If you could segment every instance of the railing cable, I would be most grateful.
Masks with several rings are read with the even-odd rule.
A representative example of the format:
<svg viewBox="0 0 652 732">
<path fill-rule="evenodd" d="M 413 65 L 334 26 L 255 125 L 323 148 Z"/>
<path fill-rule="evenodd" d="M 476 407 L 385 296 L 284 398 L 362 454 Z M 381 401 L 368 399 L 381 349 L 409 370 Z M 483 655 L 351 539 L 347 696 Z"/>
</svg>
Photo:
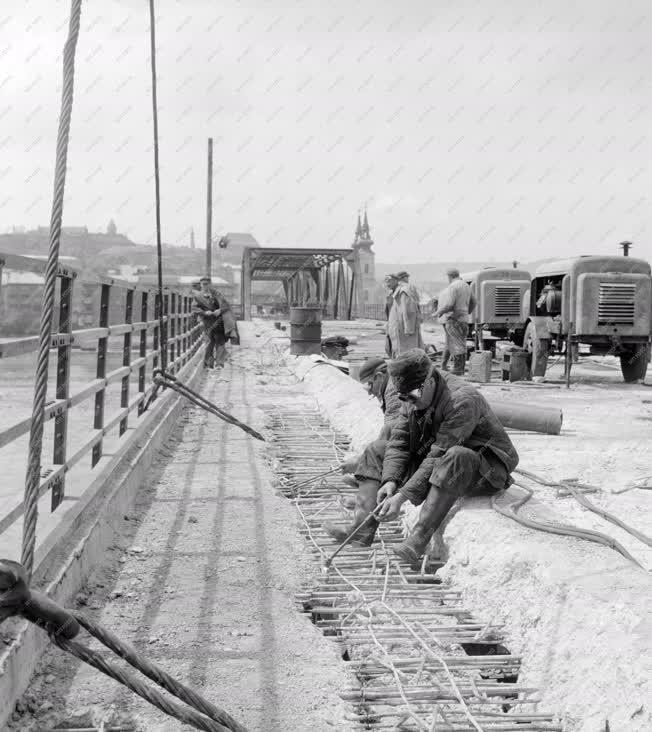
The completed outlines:
<svg viewBox="0 0 652 732">
<path fill-rule="evenodd" d="M 73 101 L 75 56 L 80 27 L 81 0 L 72 0 L 68 36 L 64 47 L 63 60 L 63 82 L 55 165 L 54 188 L 49 235 L 49 248 L 42 305 L 36 373 L 24 498 L 25 514 L 23 526 L 22 560 L 28 579 L 32 576 L 36 538 L 41 460 L 44 425 L 44 412 L 48 383 L 48 367 L 56 283 L 58 268 L 70 125 Z"/>
</svg>

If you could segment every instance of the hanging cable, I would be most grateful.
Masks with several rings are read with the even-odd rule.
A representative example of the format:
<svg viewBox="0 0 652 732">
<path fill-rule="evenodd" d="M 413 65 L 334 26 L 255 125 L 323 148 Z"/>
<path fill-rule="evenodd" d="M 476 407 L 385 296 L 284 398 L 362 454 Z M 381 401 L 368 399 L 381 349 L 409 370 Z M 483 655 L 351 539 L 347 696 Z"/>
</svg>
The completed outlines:
<svg viewBox="0 0 652 732">
<path fill-rule="evenodd" d="M 26 571 L 28 579 L 32 576 L 37 526 L 42 446 L 44 427 L 44 412 L 48 382 L 48 366 L 59 255 L 70 126 L 73 100 L 75 56 L 80 27 L 81 0 L 72 0 L 68 34 L 63 53 L 63 78 L 61 104 L 57 142 L 53 198 L 50 223 L 48 260 L 47 260 L 41 316 L 34 393 L 24 497 L 25 512 L 24 517 L 21 561 Z"/>
<path fill-rule="evenodd" d="M 160 203 L 159 147 L 158 129 L 157 87 L 155 19 L 154 0 L 149 0 L 150 22 L 150 60 L 152 87 L 153 146 L 154 150 L 155 209 L 156 223 L 157 267 L 157 280 L 158 284 L 157 303 L 159 326 L 159 343 L 160 361 L 159 366 L 164 372 L 167 367 L 167 324 L 164 306 L 162 262 L 162 249 Z M 160 384 L 156 383 L 148 399 L 144 402 L 143 411 L 147 411 L 149 407 L 158 395 Z"/>
<path fill-rule="evenodd" d="M 160 367 L 165 372 L 167 365 L 167 323 L 165 318 L 164 307 L 162 264 L 162 249 L 160 203 L 159 149 L 158 126 L 157 95 L 156 52 L 155 19 L 154 0 L 149 0 L 150 18 L 150 59 L 152 83 L 152 97 L 154 164 L 155 194 L 156 231 L 158 286 L 159 330 Z"/>
</svg>

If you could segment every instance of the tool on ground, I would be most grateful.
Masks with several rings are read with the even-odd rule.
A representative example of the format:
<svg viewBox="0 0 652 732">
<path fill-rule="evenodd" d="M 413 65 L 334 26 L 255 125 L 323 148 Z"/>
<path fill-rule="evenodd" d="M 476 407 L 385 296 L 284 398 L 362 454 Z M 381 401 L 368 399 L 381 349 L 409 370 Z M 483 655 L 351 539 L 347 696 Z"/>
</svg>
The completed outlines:
<svg viewBox="0 0 652 732">
<path fill-rule="evenodd" d="M 18 563 L 10 560 L 0 559 L 0 622 L 12 616 L 19 616 L 47 631 L 53 643 L 127 687 L 163 712 L 197 729 L 207 732 L 247 732 L 246 728 L 235 720 L 227 713 L 204 699 L 191 689 L 176 680 L 155 664 L 145 659 L 130 645 L 122 641 L 108 630 L 86 618 L 75 610 L 65 609 L 43 594 L 28 588 L 26 570 Z M 129 670 L 125 670 L 99 653 L 74 640 L 82 627 L 125 662 L 185 703 L 181 705 L 171 701 L 156 689 L 145 683 Z"/>
<path fill-rule="evenodd" d="M 261 441 L 265 441 L 265 439 L 261 434 L 206 399 L 200 394 L 181 382 L 174 376 L 162 370 L 159 369 L 154 372 L 154 380 L 157 385 L 165 386 L 172 389 L 196 405 L 223 420 L 241 429 L 255 438 Z"/>
<path fill-rule="evenodd" d="M 336 556 L 349 544 L 361 528 L 367 524 L 378 512 L 383 506 L 387 499 L 384 499 L 369 513 L 361 523 L 357 525 L 354 529 L 339 546 L 331 556 L 324 560 L 322 567 L 322 572 L 326 574 Z"/>
</svg>

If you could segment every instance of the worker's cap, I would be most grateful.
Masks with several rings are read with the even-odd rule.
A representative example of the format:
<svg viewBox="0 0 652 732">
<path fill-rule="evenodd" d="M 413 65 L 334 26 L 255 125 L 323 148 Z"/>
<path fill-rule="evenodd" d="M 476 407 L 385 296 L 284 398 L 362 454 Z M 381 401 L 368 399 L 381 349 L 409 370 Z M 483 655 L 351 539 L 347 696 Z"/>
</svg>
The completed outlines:
<svg viewBox="0 0 652 732">
<path fill-rule="evenodd" d="M 408 272 L 404 271 L 400 271 L 395 275 L 397 279 L 406 279 L 410 276 Z"/>
<path fill-rule="evenodd" d="M 378 371 L 386 369 L 386 361 L 381 358 L 370 358 L 363 363 L 359 372 L 359 381 L 363 383 L 373 378 Z"/>
<path fill-rule="evenodd" d="M 407 351 L 388 362 L 388 372 L 399 394 L 406 394 L 422 386 L 430 373 L 432 366 L 432 362 L 423 349 L 415 348 Z"/>
<path fill-rule="evenodd" d="M 200 278 L 199 282 L 206 282 L 210 283 L 211 282 L 211 278 L 208 276 L 204 276 Z"/>
<path fill-rule="evenodd" d="M 399 277 L 395 274 L 386 274 L 384 278 L 385 281 L 393 280 L 397 280 L 398 278 Z"/>
<path fill-rule="evenodd" d="M 454 268 L 448 268 L 446 272 L 447 276 L 454 277 L 459 277 L 460 273 L 458 269 L 453 267 Z"/>
<path fill-rule="evenodd" d="M 322 347 L 338 347 L 347 348 L 349 344 L 349 340 L 343 336 L 331 336 L 323 339 L 321 343 Z"/>
</svg>

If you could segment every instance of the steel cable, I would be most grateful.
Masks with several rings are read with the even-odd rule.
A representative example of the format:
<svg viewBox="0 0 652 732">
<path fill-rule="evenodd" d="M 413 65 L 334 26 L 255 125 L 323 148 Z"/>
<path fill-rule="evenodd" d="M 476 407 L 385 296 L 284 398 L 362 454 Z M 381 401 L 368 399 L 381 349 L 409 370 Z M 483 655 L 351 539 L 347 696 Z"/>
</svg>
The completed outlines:
<svg viewBox="0 0 652 732">
<path fill-rule="evenodd" d="M 190 388 L 169 374 L 159 372 L 155 377 L 155 381 L 157 385 L 162 385 L 175 391 L 197 406 L 211 413 L 230 424 L 238 427 L 255 438 L 261 441 L 265 441 L 265 439 L 260 433 L 218 407 Z"/>
<path fill-rule="evenodd" d="M 56 151 L 54 186 L 49 235 L 49 249 L 45 275 L 44 292 L 42 306 L 34 393 L 24 497 L 25 512 L 24 516 L 21 561 L 30 579 L 33 571 L 38 511 L 39 490 L 44 423 L 44 412 L 48 383 L 48 367 L 56 283 L 58 268 L 66 173 L 69 136 L 73 101 L 75 56 L 80 27 L 81 0 L 72 0 L 68 34 L 63 53 L 63 77 L 61 105 Z"/>
<path fill-rule="evenodd" d="M 150 61 L 152 85 L 153 146 L 154 150 L 155 211 L 156 219 L 157 271 L 158 276 L 159 330 L 160 366 L 165 371 L 167 364 L 167 324 L 164 311 L 162 263 L 162 248 L 160 202 L 159 146 L 158 123 L 157 94 L 156 51 L 155 20 L 154 0 L 149 0 L 150 20 Z"/>
<path fill-rule="evenodd" d="M 138 651 L 106 629 L 86 618 L 76 611 L 64 609 L 43 593 L 30 590 L 25 568 L 10 560 L 0 560 L 0 622 L 12 616 L 21 617 L 45 630 L 57 646 L 104 673 L 125 686 L 167 714 L 206 732 L 248 732 L 245 728 L 225 712 L 204 699 L 191 689 L 177 681 L 155 664 L 142 657 Z M 131 670 L 120 668 L 116 663 L 75 640 L 82 627 L 120 658 L 189 706 L 181 706 L 163 696 L 159 691 L 141 680 Z"/>
</svg>

